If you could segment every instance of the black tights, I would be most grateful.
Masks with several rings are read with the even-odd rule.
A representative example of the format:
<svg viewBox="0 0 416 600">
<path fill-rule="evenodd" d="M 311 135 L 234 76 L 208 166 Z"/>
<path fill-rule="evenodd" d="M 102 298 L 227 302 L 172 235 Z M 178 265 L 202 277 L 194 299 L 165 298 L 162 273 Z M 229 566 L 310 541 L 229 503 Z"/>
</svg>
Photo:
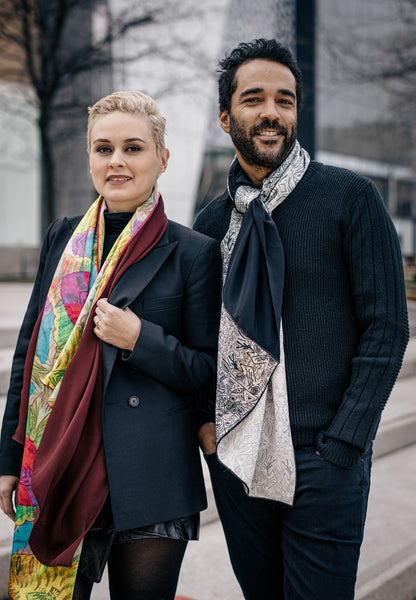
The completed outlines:
<svg viewBox="0 0 416 600">
<path fill-rule="evenodd" d="M 108 568 L 110 595 L 111 600 L 174 600 L 181 565 L 187 545 L 186 541 L 163 538 L 146 538 L 118 544 L 113 544 L 108 561 Z M 93 582 L 78 572 L 73 596 L 73 600 L 90 600 Z"/>
</svg>

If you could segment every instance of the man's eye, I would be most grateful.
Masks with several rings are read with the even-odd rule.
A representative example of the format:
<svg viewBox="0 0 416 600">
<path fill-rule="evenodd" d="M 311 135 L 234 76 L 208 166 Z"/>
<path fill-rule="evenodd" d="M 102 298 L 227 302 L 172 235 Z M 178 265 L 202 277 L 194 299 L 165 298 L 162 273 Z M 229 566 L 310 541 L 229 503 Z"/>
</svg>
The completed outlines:
<svg viewBox="0 0 416 600">
<path fill-rule="evenodd" d="M 260 102 L 260 98 L 256 98 L 257 97 L 253 98 L 248 98 L 244 101 L 247 103 L 255 103 Z"/>
</svg>

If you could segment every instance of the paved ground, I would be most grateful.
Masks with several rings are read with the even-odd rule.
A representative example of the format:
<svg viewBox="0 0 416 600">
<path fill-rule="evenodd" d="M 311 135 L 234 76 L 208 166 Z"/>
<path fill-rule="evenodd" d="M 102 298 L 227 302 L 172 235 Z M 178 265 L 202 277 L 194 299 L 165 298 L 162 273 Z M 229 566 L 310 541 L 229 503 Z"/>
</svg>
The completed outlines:
<svg viewBox="0 0 416 600">
<path fill-rule="evenodd" d="M 408 562 L 413 568 L 416 550 L 415 536 L 416 526 L 415 495 L 409 494 L 409 486 L 411 481 L 415 491 L 416 477 L 416 446 L 413 445 L 375 461 L 374 465 L 365 538 L 362 550 L 356 600 L 363 598 L 367 588 L 374 585 L 374 579 L 384 577 L 389 569 L 405 568 Z M 177 594 L 193 600 L 244 600 L 232 573 L 220 524 L 215 521 L 202 527 L 200 541 L 190 543 L 183 564 Z M 108 600 L 107 581 L 105 577 L 101 584 L 95 586 L 91 600 Z M 12 525 L 3 516 L 0 520 L 0 528 L 7 528 L 11 537 Z M 395 548 L 394 556 L 385 549 L 389 547 Z M 397 596 L 387 596 L 386 600 L 397 600 Z M 416 386 L 416 377 L 412 382 Z M 9 540 L 2 542 L 8 545 Z"/>
<path fill-rule="evenodd" d="M 365 537 L 360 564 L 356 600 L 416 600 L 415 574 L 416 554 L 416 416 L 415 392 L 416 388 L 416 302 L 409 303 L 409 314 L 413 338 L 406 354 L 405 366 L 384 412 L 376 442 L 371 491 Z M 177 594 L 192 600 L 243 600 L 242 595 L 232 573 L 220 524 L 216 518 L 215 508 L 211 498 L 210 507 L 203 516 L 200 541 L 190 543 L 185 557 Z M 0 371 L 6 372 L 10 365 L 12 353 L 10 347 L 15 341 L 17 327 L 20 322 L 30 291 L 30 284 L 0 284 Z M 4 569 L 0 560 L 0 599 L 6 582 L 7 556 L 9 552 L 12 533 L 12 523 L 0 513 L 0 555 L 4 556 Z M 94 587 L 93 600 L 108 600 L 107 583 L 105 578 L 102 583 Z M 6 374 L 0 384 L 3 389 L 7 384 Z M 385 584 L 386 580 L 394 582 L 389 586 Z M 0 401 L 0 406 L 4 404 L 4 396 Z"/>
<path fill-rule="evenodd" d="M 412 443 L 375 459 L 373 464 L 372 481 L 365 534 L 360 560 L 356 596 L 356 600 L 416 600 L 416 587 L 413 594 L 408 596 L 396 594 L 395 588 L 385 596 L 373 591 L 378 585 L 382 586 L 387 578 L 395 578 L 396 573 L 403 573 L 404 582 L 396 585 L 407 585 L 412 588 L 415 581 L 408 569 L 414 571 L 416 560 L 416 445 Z M 243 596 L 233 576 L 220 523 L 216 520 L 202 526 L 199 541 L 190 543 L 183 564 L 177 593 L 193 600 L 243 600 Z M 416 387 L 416 376 L 398 381 L 386 408 L 380 428 L 380 442 L 384 427 L 406 414 L 405 406 L 409 399 L 413 400 Z M 94 590 L 92 600 L 108 600 L 107 581 L 105 578 Z M 413 440 L 415 427 L 413 419 Z"/>
<path fill-rule="evenodd" d="M 415 496 L 408 493 L 409 479 L 416 485 L 416 446 L 414 445 L 375 461 L 373 469 L 372 486 L 369 504 L 365 538 L 362 549 L 356 599 L 364 598 L 369 588 L 374 587 L 374 578 L 383 578 L 389 569 L 404 568 L 407 563 L 414 565 L 416 549 L 415 539 L 416 523 Z M 193 600 L 244 600 L 232 572 L 220 524 L 216 521 L 202 527 L 200 541 L 190 543 L 183 564 L 177 594 Z M 107 582 L 105 578 L 102 583 L 96 586 L 92 595 L 93 600 L 108 600 Z M 389 545 L 395 548 L 394 556 L 385 550 Z M 398 596 L 390 596 L 384 600 L 398 600 Z M 382 528 L 379 523 L 385 523 Z"/>
</svg>

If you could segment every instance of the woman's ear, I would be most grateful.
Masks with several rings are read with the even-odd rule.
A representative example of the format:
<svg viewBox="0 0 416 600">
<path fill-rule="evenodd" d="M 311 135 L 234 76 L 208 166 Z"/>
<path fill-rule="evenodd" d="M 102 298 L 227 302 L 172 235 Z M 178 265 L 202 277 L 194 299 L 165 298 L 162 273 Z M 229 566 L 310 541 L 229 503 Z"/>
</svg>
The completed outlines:
<svg viewBox="0 0 416 600">
<path fill-rule="evenodd" d="M 169 149 L 165 148 L 161 151 L 161 167 L 159 173 L 162 173 L 166 171 L 168 162 L 170 155 Z"/>
<path fill-rule="evenodd" d="M 230 132 L 230 118 L 229 113 L 228 111 L 224 109 L 225 110 L 221 110 L 219 114 L 219 118 L 220 124 L 225 133 L 229 134 Z"/>
</svg>

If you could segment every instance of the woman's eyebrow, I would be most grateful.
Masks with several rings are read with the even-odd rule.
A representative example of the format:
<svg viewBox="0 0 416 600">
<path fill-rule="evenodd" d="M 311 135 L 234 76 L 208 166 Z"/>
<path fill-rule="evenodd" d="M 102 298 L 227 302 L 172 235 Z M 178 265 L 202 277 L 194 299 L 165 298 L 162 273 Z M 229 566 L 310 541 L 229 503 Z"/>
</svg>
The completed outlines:
<svg viewBox="0 0 416 600">
<path fill-rule="evenodd" d="M 134 137 L 136 138 L 128 138 L 124 140 L 124 143 L 134 142 L 137 141 L 142 143 L 146 143 L 146 141 L 138 137 Z M 98 138 L 94 140 L 93 139 L 93 143 L 109 143 L 112 141 L 111 140 L 104 138 Z"/>
</svg>

